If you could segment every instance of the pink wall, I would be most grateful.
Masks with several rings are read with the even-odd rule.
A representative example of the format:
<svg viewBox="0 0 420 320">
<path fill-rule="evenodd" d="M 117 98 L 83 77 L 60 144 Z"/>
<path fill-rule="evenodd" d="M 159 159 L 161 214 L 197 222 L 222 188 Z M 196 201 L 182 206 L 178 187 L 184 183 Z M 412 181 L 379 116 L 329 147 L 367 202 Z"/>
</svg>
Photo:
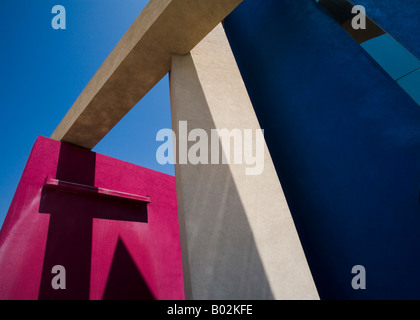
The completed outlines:
<svg viewBox="0 0 420 320">
<path fill-rule="evenodd" d="M 164 174 L 39 136 L 33 148 L 0 233 L 0 299 L 184 299 L 184 293 L 179 228 L 177 212 L 175 178 Z M 44 186 L 52 179 L 101 188 L 100 192 L 81 192 L 77 187 L 74 191 Z M 54 265 L 63 265 L 66 270 L 66 290 L 54 290 L 50 284 L 54 276 L 51 272 Z M 136 197 L 104 196 L 107 189 L 150 198 L 150 203 L 139 201 Z"/>
</svg>

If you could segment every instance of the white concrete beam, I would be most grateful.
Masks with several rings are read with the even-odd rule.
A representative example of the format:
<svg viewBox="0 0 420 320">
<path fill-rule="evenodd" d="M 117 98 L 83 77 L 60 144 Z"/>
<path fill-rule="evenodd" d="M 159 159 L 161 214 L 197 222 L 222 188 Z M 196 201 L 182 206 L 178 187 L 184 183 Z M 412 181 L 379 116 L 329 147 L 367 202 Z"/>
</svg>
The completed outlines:
<svg viewBox="0 0 420 320">
<path fill-rule="evenodd" d="M 243 0 L 151 0 L 135 21 L 88 84 L 50 138 L 71 143 L 91 150 L 132 108 L 170 70 L 171 54 L 186 54 L 235 8 Z"/>
</svg>

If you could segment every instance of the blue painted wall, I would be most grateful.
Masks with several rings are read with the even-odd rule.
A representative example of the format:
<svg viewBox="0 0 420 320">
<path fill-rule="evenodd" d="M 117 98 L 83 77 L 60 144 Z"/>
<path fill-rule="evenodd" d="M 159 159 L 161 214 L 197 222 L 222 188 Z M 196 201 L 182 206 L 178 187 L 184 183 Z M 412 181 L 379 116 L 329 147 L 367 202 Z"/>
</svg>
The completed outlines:
<svg viewBox="0 0 420 320">
<path fill-rule="evenodd" d="M 345 31 L 312 0 L 245 0 L 226 20 L 225 28 L 261 124 L 265 131 L 266 139 L 282 184 L 321 298 L 326 299 L 420 299 L 420 108 L 366 53 Z M 416 0 L 361 0 L 357 3 L 366 6 L 367 14 L 413 53 L 420 58 L 420 2 Z M 353 265 L 364 265 L 367 272 L 367 290 L 354 290 L 351 285 Z"/>
</svg>

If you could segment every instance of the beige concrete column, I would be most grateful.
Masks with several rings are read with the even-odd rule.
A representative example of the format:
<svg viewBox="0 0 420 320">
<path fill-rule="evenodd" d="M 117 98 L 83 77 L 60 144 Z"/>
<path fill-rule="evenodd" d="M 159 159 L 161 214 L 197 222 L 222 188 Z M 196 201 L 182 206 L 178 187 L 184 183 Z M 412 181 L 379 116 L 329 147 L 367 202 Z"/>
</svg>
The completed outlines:
<svg viewBox="0 0 420 320">
<path fill-rule="evenodd" d="M 264 141 L 264 172 L 260 175 L 246 175 L 247 164 L 179 164 L 175 165 L 186 288 L 187 298 L 194 299 L 318 299 L 318 295 L 287 204 L 267 147 Z M 260 129 L 260 127 L 222 26 L 218 25 L 189 55 L 173 56 L 170 77 L 173 130 L 179 136 L 179 121 L 187 121 L 188 131 L 197 128 L 205 129 L 210 139 L 210 129 Z"/>
</svg>

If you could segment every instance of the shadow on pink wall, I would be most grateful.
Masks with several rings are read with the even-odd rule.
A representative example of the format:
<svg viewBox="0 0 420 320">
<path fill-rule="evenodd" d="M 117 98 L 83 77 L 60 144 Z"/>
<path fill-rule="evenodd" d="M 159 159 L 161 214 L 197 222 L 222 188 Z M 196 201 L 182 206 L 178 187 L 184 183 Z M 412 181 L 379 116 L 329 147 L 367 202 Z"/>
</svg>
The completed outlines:
<svg viewBox="0 0 420 320">
<path fill-rule="evenodd" d="M 176 199 L 175 178 L 170 176 L 101 155 L 67 144 L 40 137 L 35 144 L 28 161 L 0 234 L 0 299 L 139 299 L 143 300 L 160 299 L 184 299 L 184 291 Z M 66 289 L 54 289 L 51 284 L 53 277 L 52 270 L 55 265 L 65 266 Z"/>
</svg>

